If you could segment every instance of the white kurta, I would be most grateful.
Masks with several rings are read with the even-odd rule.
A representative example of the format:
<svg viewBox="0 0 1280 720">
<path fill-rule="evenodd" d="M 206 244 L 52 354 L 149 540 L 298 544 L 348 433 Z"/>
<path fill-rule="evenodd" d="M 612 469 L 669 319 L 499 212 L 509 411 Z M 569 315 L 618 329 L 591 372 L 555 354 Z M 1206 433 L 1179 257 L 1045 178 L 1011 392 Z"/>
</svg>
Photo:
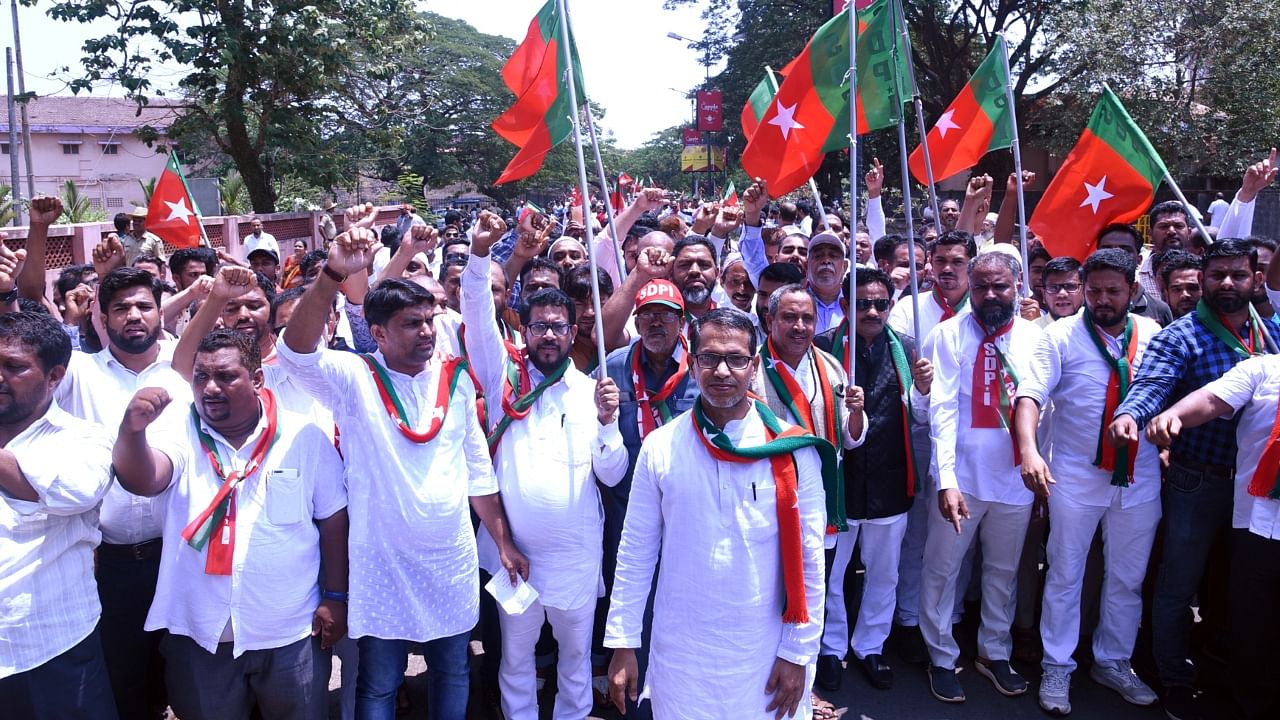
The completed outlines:
<svg viewBox="0 0 1280 720">
<path fill-rule="evenodd" d="M 1234 494 L 1233 529 L 1245 529 L 1267 539 L 1280 539 L 1280 501 L 1249 495 L 1248 488 L 1265 449 L 1268 438 L 1277 418 L 1277 404 L 1280 400 L 1280 355 L 1264 355 L 1242 361 L 1218 379 L 1203 388 L 1232 407 L 1238 413 L 1236 473 Z"/>
<path fill-rule="evenodd" d="M 931 352 L 932 331 L 943 321 L 944 310 L 933 293 L 921 291 L 918 300 L 920 315 L 920 333 L 923 338 L 915 338 L 922 354 L 926 358 Z M 915 330 L 915 311 L 912 305 L 909 289 L 904 291 L 891 310 L 886 323 L 897 333 L 914 338 Z M 963 307 L 957 312 L 957 316 L 969 315 L 971 308 L 969 302 L 965 302 Z"/>
<path fill-rule="evenodd" d="M 478 620 L 478 561 L 468 498 L 498 492 L 484 437 L 476 415 L 474 390 L 468 376 L 460 379 L 439 434 L 430 443 L 418 444 L 404 437 L 385 411 L 367 365 L 353 353 L 327 350 L 304 354 L 292 352 L 284 342 L 277 345 L 280 364 L 295 382 L 329 408 L 342 432 L 350 519 L 349 551 L 350 583 L 349 634 L 354 638 L 368 636 L 424 642 L 469 631 Z M 422 428 L 433 406 L 440 363 L 432 362 L 414 377 L 386 370 L 413 428 Z M 380 351 L 373 356 L 386 367 Z"/>
<path fill-rule="evenodd" d="M 972 428 L 973 368 L 983 336 L 977 320 L 968 312 L 938 324 L 930 337 L 934 378 L 931 388 L 930 415 L 933 458 L 933 476 L 938 479 L 938 490 L 956 489 L 984 501 L 1016 505 L 1031 505 L 1034 496 L 1025 486 L 1014 458 L 1010 431 L 1003 428 Z M 1011 330 L 998 338 L 996 344 L 1020 381 L 1030 375 L 1032 356 L 1042 331 L 1035 324 L 1017 317 Z"/>
<path fill-rule="evenodd" d="M 776 657 L 808 667 L 806 686 L 798 717 L 810 717 L 809 693 L 823 625 L 825 504 L 818 453 L 809 447 L 796 453 L 799 505 L 804 547 L 804 579 L 809 622 L 797 626 L 782 623 L 784 597 L 774 480 L 769 460 L 743 464 L 716 461 L 696 437 L 691 413 L 685 413 L 647 436 L 638 458 L 619 553 L 605 639 L 606 647 L 640 647 L 644 610 L 656 565 L 660 560 L 646 688 L 656 718 L 773 718 L 765 709 L 771 699 L 764 690 Z M 763 445 L 766 428 L 753 412 L 743 420 L 729 423 L 724 431 L 738 447 Z"/>
</svg>

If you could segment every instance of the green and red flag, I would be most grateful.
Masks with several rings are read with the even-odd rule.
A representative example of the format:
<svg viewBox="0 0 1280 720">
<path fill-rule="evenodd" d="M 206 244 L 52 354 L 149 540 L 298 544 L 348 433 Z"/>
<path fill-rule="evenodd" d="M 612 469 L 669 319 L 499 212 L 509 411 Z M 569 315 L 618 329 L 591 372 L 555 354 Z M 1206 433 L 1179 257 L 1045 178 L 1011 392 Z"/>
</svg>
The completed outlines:
<svg viewBox="0 0 1280 720">
<path fill-rule="evenodd" d="M 721 204 L 726 207 L 735 207 L 739 206 L 739 198 L 734 184 L 731 180 L 727 188 Z"/>
<path fill-rule="evenodd" d="M 776 82 L 768 75 L 770 71 L 766 68 L 766 76 L 762 78 L 750 95 L 740 114 L 740 120 L 743 137 L 749 141 L 754 134 L 761 119 L 767 111 L 775 93 Z"/>
<path fill-rule="evenodd" d="M 847 8 L 820 27 L 800 55 L 787 66 L 788 74 L 760 117 L 741 159 L 748 176 L 764 178 L 770 185 L 770 195 L 778 196 L 792 191 L 808 180 L 821 164 L 825 153 L 849 147 L 849 24 L 852 11 Z M 888 0 L 876 0 L 858 11 L 858 60 L 857 105 L 859 134 L 896 124 L 910 86 L 904 67 L 906 49 L 895 32 L 894 13 Z"/>
<path fill-rule="evenodd" d="M 1102 96 L 1075 146 L 1049 185 L 1034 211 L 1029 226 L 1053 257 L 1070 256 L 1082 261 L 1095 249 L 1097 233 L 1107 224 L 1115 222 L 1127 223 L 1138 219 L 1148 208 L 1154 198 L 1155 190 L 1168 173 L 1166 167 L 1142 131 L 1136 124 L 1111 89 L 1104 89 Z"/>
<path fill-rule="evenodd" d="M 495 183 L 501 184 L 529 177 L 540 169 L 544 159 L 551 149 L 568 138 L 573 131 L 571 116 L 576 111 L 569 93 L 563 48 L 563 44 L 569 36 L 567 25 L 561 17 L 556 0 L 548 0 L 531 21 L 525 38 L 504 66 L 502 72 L 504 83 L 517 96 L 513 105 L 490 124 L 496 133 L 520 149 Z M 570 53 L 573 58 L 574 81 L 580 93 L 583 86 L 576 49 L 569 38 Z"/>
<path fill-rule="evenodd" d="M 170 152 L 168 163 L 157 181 L 149 202 L 146 223 L 147 229 L 166 242 L 180 248 L 192 248 L 198 246 L 202 238 L 199 210 L 195 203 L 176 155 Z"/>
<path fill-rule="evenodd" d="M 1005 70 L 1003 37 L 997 36 L 995 45 L 973 74 L 970 80 L 939 118 L 927 136 L 935 181 L 942 181 L 974 166 L 987 152 L 1011 147 L 1013 135 L 1007 97 L 1008 76 Z M 922 147 L 918 146 L 909 157 L 910 172 L 923 185 L 927 180 Z"/>
<path fill-rule="evenodd" d="M 532 213 L 534 214 L 545 215 L 544 210 L 535 204 L 527 200 L 521 209 L 520 209 L 517 220 L 518 223 L 523 221 L 525 217 Z"/>
</svg>

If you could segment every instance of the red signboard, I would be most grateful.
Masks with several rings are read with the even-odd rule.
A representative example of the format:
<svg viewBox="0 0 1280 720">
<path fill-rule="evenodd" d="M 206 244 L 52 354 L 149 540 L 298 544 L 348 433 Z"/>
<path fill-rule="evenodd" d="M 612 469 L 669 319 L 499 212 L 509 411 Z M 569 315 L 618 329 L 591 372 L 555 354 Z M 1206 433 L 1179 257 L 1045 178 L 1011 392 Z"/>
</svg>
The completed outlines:
<svg viewBox="0 0 1280 720">
<path fill-rule="evenodd" d="M 709 91 L 698 91 L 697 96 L 697 129 L 701 132 L 718 132 L 722 130 L 723 124 L 723 116 L 722 93 L 716 89 Z"/>
<path fill-rule="evenodd" d="M 691 128 L 685 128 L 683 131 L 683 145 L 687 147 L 689 146 L 700 145 L 704 143 L 702 136 L 697 129 Z"/>
</svg>

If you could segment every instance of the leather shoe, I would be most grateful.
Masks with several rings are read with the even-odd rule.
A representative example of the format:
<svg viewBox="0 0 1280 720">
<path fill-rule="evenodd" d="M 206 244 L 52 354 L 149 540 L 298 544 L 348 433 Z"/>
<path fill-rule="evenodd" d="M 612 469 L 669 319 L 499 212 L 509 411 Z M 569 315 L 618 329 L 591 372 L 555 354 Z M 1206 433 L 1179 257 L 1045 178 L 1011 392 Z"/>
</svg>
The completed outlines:
<svg viewBox="0 0 1280 720">
<path fill-rule="evenodd" d="M 825 691 L 834 692 L 840 690 L 844 669 L 839 658 L 833 655 L 818 655 L 815 683 L 817 687 Z"/>
<path fill-rule="evenodd" d="M 876 688 L 882 690 L 891 688 L 893 684 L 893 671 L 880 654 L 870 654 L 860 660 L 859 665 L 870 683 Z"/>
</svg>

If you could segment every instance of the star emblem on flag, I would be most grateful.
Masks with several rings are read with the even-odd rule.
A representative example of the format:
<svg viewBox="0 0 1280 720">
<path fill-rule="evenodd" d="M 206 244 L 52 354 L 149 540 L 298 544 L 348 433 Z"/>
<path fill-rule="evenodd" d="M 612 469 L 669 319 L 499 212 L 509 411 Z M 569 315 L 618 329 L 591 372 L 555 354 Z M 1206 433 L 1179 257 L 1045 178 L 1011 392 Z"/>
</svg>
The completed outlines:
<svg viewBox="0 0 1280 720">
<path fill-rule="evenodd" d="M 190 224 L 189 218 L 194 214 L 187 206 L 184 198 L 178 198 L 178 202 L 163 201 L 165 205 L 169 207 L 169 214 L 165 221 L 181 220 L 185 224 Z"/>
<path fill-rule="evenodd" d="M 780 128 L 784 140 L 789 139 L 789 134 L 792 129 L 804 129 L 805 126 L 793 119 L 798 104 L 793 104 L 789 106 L 784 106 L 779 100 L 777 103 L 777 113 L 773 118 L 769 120 L 769 124 L 777 126 Z"/>
<path fill-rule="evenodd" d="M 960 129 L 961 126 L 957 125 L 952 119 L 955 111 L 953 109 L 949 109 L 939 117 L 935 127 L 941 137 L 945 138 L 948 132 L 953 129 Z"/>
<path fill-rule="evenodd" d="M 1114 194 L 1106 191 L 1105 184 L 1107 180 L 1107 176 L 1103 175 L 1096 185 L 1092 185 L 1086 181 L 1083 185 L 1088 196 L 1080 203 L 1079 207 L 1090 206 L 1094 214 L 1097 214 L 1101 202 L 1107 199 L 1114 197 Z"/>
</svg>

